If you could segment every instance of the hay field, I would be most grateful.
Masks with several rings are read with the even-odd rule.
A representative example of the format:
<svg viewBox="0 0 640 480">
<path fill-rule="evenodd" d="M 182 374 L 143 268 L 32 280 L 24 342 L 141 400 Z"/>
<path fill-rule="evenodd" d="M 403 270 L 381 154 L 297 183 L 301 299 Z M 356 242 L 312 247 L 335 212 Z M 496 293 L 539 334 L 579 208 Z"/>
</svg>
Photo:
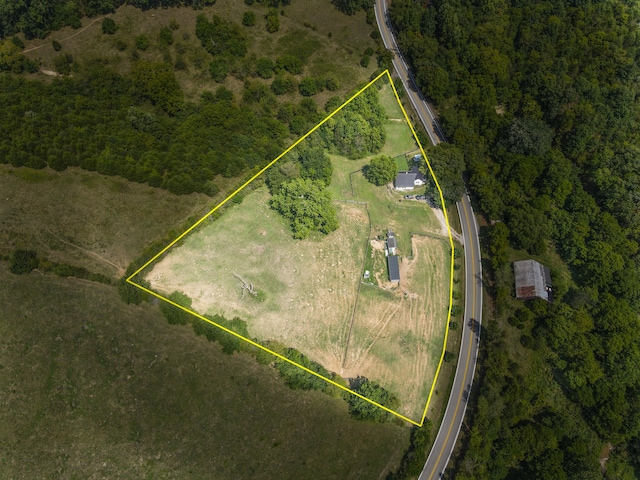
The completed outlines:
<svg viewBox="0 0 640 480">
<path fill-rule="evenodd" d="M 194 309 L 200 313 L 221 314 L 230 319 L 237 316 L 247 321 L 250 335 L 263 340 L 280 340 L 300 350 L 333 371 L 339 371 L 348 327 L 359 282 L 368 232 L 368 221 L 363 207 L 350 204 L 337 204 L 341 228 L 326 236 L 297 241 L 292 238 L 288 224 L 268 206 L 269 193 L 263 186 L 246 197 L 241 205 L 235 205 L 219 219 L 189 236 L 153 268 L 146 276 L 154 288 L 166 294 L 179 290 L 192 298 Z M 235 274 L 266 294 L 266 300 L 261 302 L 247 293 L 243 298 L 240 281 Z"/>
<path fill-rule="evenodd" d="M 412 240 L 413 246 L 413 259 L 403 257 L 400 263 L 401 283 L 400 287 L 391 291 L 386 291 L 374 286 L 363 285 L 360 291 L 344 372 L 346 376 L 362 375 L 376 380 L 401 398 L 402 402 L 399 412 L 410 418 L 420 418 L 434 377 L 443 345 L 445 321 L 447 317 L 449 301 L 449 272 L 450 248 L 445 241 L 427 236 L 414 236 Z M 376 253 L 383 257 L 382 252 Z"/>
</svg>

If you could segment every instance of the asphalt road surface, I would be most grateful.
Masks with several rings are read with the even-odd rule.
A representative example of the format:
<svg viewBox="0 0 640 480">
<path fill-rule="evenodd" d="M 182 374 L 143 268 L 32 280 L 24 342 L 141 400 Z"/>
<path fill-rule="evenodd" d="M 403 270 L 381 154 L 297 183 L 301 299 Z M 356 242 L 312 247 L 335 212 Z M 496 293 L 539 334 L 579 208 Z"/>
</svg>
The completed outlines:
<svg viewBox="0 0 640 480">
<path fill-rule="evenodd" d="M 431 142 L 435 145 L 442 141 L 446 142 L 446 139 L 431 110 L 425 98 L 418 88 L 410 71 L 402 55 L 397 46 L 388 17 L 386 0 L 376 0 L 375 9 L 376 20 L 385 48 L 394 53 L 393 65 L 398 75 L 402 80 L 403 84 L 412 104 L 427 132 L 430 138 Z"/>
<path fill-rule="evenodd" d="M 428 459 L 418 480 L 428 480 L 441 478 L 453 451 L 463 422 L 467 403 L 472 384 L 476 366 L 480 340 L 482 313 L 482 275 L 478 227 L 468 195 L 465 195 L 457 205 L 460 217 L 465 255 L 465 305 L 462 340 L 453 385 L 443 420 Z M 425 98 L 419 90 L 403 57 L 397 46 L 388 17 L 386 0 L 376 0 L 375 9 L 376 19 L 385 47 L 394 53 L 393 65 L 404 86 L 406 92 L 412 104 L 434 145 L 446 140 Z"/>
<path fill-rule="evenodd" d="M 466 406 L 473 381 L 479 348 L 481 328 L 482 306 L 482 278 L 477 223 L 467 194 L 457 203 L 462 227 L 462 233 L 465 249 L 465 307 L 462 339 L 456 372 L 453 385 L 443 420 L 434 444 L 419 480 L 437 479 L 444 472 L 456 443 L 457 438 L 463 422 Z"/>
</svg>

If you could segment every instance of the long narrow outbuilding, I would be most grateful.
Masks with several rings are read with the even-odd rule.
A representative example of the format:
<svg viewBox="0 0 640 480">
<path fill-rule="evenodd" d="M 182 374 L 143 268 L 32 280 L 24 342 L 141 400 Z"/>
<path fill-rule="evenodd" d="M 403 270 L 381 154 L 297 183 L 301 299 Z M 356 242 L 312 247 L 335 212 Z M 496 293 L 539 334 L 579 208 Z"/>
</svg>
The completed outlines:
<svg viewBox="0 0 640 480">
<path fill-rule="evenodd" d="M 390 255 L 386 258 L 388 259 L 388 263 L 389 277 L 390 281 L 395 283 L 399 283 L 400 277 L 398 257 L 394 255 Z"/>
</svg>

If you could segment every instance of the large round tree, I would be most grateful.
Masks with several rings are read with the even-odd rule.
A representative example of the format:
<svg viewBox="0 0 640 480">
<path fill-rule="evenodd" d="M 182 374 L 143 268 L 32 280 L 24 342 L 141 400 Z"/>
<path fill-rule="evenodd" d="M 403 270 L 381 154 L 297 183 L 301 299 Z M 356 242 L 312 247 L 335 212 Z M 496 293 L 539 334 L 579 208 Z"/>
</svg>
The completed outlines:
<svg viewBox="0 0 640 480">
<path fill-rule="evenodd" d="M 324 181 L 317 180 L 297 178 L 289 182 L 284 183 L 270 201 L 270 206 L 283 215 L 283 217 L 290 221 L 294 238 L 301 239 L 308 237 L 311 232 L 318 231 L 327 234 L 339 228 L 335 209 L 332 204 L 330 192 L 324 188 Z"/>
<path fill-rule="evenodd" d="M 364 174 L 368 181 L 378 186 L 380 186 L 390 182 L 395 178 L 397 171 L 397 167 L 395 161 L 390 156 L 382 155 L 372 159 L 369 165 L 365 167 Z"/>
</svg>

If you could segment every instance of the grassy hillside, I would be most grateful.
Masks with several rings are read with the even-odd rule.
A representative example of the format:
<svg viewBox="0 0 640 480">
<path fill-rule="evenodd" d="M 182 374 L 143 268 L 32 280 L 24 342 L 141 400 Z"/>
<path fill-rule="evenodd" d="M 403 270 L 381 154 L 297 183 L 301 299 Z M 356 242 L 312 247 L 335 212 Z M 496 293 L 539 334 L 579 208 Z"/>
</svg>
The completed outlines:
<svg viewBox="0 0 640 480">
<path fill-rule="evenodd" d="M 0 189 L 4 201 L 0 205 L 0 256 L 8 257 L 15 249 L 34 250 L 42 258 L 85 268 L 90 271 L 115 278 L 123 275 L 126 267 L 149 242 L 164 235 L 167 230 L 177 227 L 191 215 L 205 211 L 211 199 L 201 194 L 177 196 L 160 189 L 130 182 L 118 177 L 107 177 L 75 168 L 59 173 L 49 169 L 38 170 L 0 165 Z"/>
<path fill-rule="evenodd" d="M 396 465 L 408 441 L 408 429 L 391 424 L 381 425 L 354 421 L 348 415 L 346 403 L 315 392 L 291 391 L 278 377 L 275 371 L 244 354 L 224 355 L 218 346 L 194 335 L 190 328 L 168 325 L 155 306 L 129 307 L 119 301 L 115 288 L 78 280 L 31 274 L 18 277 L 8 272 L 5 264 L 0 262 L 0 304 L 4 313 L 0 316 L 0 384 L 2 388 L 0 416 L 0 471 L 9 478 L 235 478 L 376 479 Z"/>
<path fill-rule="evenodd" d="M 360 67 L 360 59 L 367 48 L 376 49 L 376 44 L 370 35 L 372 27 L 366 24 L 364 11 L 350 17 L 336 10 L 328 0 L 295 1 L 283 9 L 284 15 L 279 15 L 279 31 L 272 33 L 266 31 L 264 17 L 268 9 L 258 4 L 247 6 L 244 2 L 233 0 L 220 0 L 214 5 L 197 10 L 187 7 L 149 10 L 145 11 L 126 5 L 117 9 L 115 13 L 107 16 L 115 21 L 117 29 L 114 35 L 103 35 L 101 24 L 103 16 L 95 18 L 84 18 L 82 30 L 67 27 L 52 33 L 45 39 L 25 40 L 25 53 L 29 58 L 39 61 L 43 70 L 55 71 L 55 60 L 61 53 L 71 54 L 79 69 L 96 61 L 123 74 L 128 73 L 136 60 L 172 63 L 175 68 L 177 77 L 187 99 L 197 99 L 202 91 L 215 89 L 219 85 L 210 77 L 209 68 L 211 57 L 195 35 L 197 15 L 203 14 L 208 18 L 218 15 L 239 25 L 248 42 L 247 57 L 269 58 L 275 62 L 277 55 L 297 55 L 305 65 L 301 76 L 334 76 L 340 88 L 334 92 L 324 92 L 315 97 L 322 107 L 329 96 L 344 94 L 359 82 L 366 80 L 377 66 L 374 59 L 367 68 Z M 243 81 L 229 75 L 222 83 L 236 93 L 242 93 Z M 161 29 L 172 25 L 173 45 L 164 45 L 159 38 Z M 257 22 L 252 26 L 242 26 L 243 14 L 248 11 L 254 13 Z M 136 39 L 145 35 L 150 45 L 144 51 L 136 47 Z M 271 81 L 257 78 L 255 73 L 249 77 L 254 81 L 269 85 Z M 63 48 L 59 51 L 53 49 L 52 40 L 58 41 Z M 298 93 L 288 95 L 290 99 L 300 98 Z"/>
</svg>

